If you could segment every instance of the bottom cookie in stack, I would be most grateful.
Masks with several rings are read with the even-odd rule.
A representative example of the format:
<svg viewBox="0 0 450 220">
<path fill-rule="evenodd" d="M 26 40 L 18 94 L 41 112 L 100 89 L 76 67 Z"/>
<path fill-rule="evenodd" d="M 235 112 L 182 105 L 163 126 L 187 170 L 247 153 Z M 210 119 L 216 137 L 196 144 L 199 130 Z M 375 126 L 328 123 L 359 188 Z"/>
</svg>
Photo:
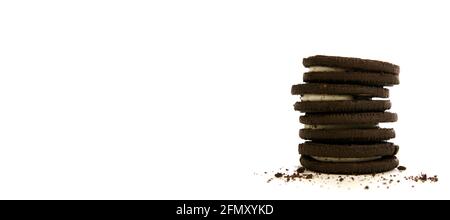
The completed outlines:
<svg viewBox="0 0 450 220">
<path fill-rule="evenodd" d="M 318 172 L 336 174 L 366 174 L 384 172 L 394 169 L 398 166 L 399 162 L 395 156 L 399 148 L 398 146 L 388 142 L 367 143 L 336 144 L 312 142 L 308 141 L 299 145 L 299 153 L 302 155 L 300 159 L 301 164 L 307 169 Z"/>
</svg>

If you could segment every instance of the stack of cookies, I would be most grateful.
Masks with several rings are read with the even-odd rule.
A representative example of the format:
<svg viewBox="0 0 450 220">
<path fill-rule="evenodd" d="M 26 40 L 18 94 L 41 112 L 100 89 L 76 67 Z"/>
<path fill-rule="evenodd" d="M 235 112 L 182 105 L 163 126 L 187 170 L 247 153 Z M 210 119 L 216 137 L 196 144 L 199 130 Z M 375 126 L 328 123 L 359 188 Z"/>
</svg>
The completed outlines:
<svg viewBox="0 0 450 220">
<path fill-rule="evenodd" d="M 396 136 L 393 129 L 379 127 L 379 123 L 397 122 L 397 114 L 385 111 L 391 108 L 391 103 L 388 99 L 390 91 L 384 86 L 391 86 L 399 84 L 399 66 L 387 62 L 356 58 L 317 55 L 303 59 L 303 65 L 310 70 L 303 75 L 304 84 L 292 85 L 292 95 L 301 95 L 301 101 L 294 104 L 294 109 L 303 113 L 300 117 L 300 122 L 305 126 L 300 131 L 300 137 L 307 141 L 299 145 L 300 161 L 303 167 L 316 172 L 338 174 L 369 174 L 389 171 L 397 167 L 399 162 L 395 156 L 400 147 L 388 141 Z"/>
</svg>

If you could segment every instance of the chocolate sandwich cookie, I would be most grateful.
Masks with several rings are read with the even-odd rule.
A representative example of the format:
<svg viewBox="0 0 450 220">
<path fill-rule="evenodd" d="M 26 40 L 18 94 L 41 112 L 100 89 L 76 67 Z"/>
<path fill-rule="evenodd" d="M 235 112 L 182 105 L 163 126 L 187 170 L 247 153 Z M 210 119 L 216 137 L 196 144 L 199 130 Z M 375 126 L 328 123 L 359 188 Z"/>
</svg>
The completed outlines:
<svg viewBox="0 0 450 220">
<path fill-rule="evenodd" d="M 391 104 L 389 100 L 345 100 L 341 101 L 308 101 L 296 102 L 294 105 L 294 109 L 301 112 L 310 113 L 322 113 L 327 112 L 331 113 L 336 112 L 379 112 L 387 110 L 391 108 Z"/>
<path fill-rule="evenodd" d="M 304 73 L 303 78 L 303 82 L 314 83 L 332 83 L 351 84 L 355 84 L 375 86 L 391 86 L 399 84 L 399 76 L 394 74 L 384 73 L 355 72 L 343 71 L 328 71 L 326 72 L 308 72 Z"/>
<path fill-rule="evenodd" d="M 383 157 L 379 159 L 369 161 L 357 162 L 325 162 L 319 161 L 310 157 L 311 156 L 302 155 L 300 159 L 302 166 L 309 170 L 317 172 L 335 174 L 368 174 L 384 172 L 389 171 L 394 169 L 398 166 L 399 162 L 395 156 L 389 156 Z"/>
<path fill-rule="evenodd" d="M 347 95 L 359 97 L 374 97 L 389 98 L 389 90 L 385 88 L 379 87 L 368 86 L 345 84 L 332 84 L 312 83 L 303 84 L 293 85 L 290 92 L 294 95 L 316 94 L 339 95 Z"/>
<path fill-rule="evenodd" d="M 393 122 L 397 121 L 397 114 L 389 112 L 366 112 L 362 113 L 334 113 L 330 114 L 324 113 L 307 113 L 303 116 L 300 116 L 300 122 L 304 124 L 311 125 L 332 125 L 339 124 L 343 125 L 354 124 L 375 124 L 383 122 Z"/>
<path fill-rule="evenodd" d="M 340 68 L 354 70 L 359 70 L 373 72 L 381 72 L 393 74 L 398 75 L 400 70 L 399 66 L 394 64 L 382 61 L 378 61 L 374 60 L 357 58 L 347 57 L 331 56 L 317 55 L 309 57 L 303 59 L 303 65 L 306 67 L 316 67 L 314 66 L 331 67 Z"/>
<path fill-rule="evenodd" d="M 391 63 L 381 61 L 348 57 L 316 55 L 303 59 L 303 65 L 309 69 L 303 75 L 304 84 L 292 85 L 291 94 L 301 96 L 300 101 L 294 104 L 294 110 L 306 113 L 298 119 L 305 127 L 299 131 L 299 136 L 307 142 L 298 145 L 298 150 L 301 155 L 300 162 L 305 168 L 316 172 L 338 174 L 363 174 L 385 172 L 398 167 L 398 161 L 395 156 L 399 150 L 399 146 L 386 141 L 396 136 L 394 130 L 389 128 L 380 128 L 377 124 L 397 121 L 397 114 L 385 111 L 391 108 L 391 102 L 387 100 L 372 100 L 372 98 L 389 98 L 389 90 L 384 86 L 391 86 L 399 84 L 399 66 Z"/>
<path fill-rule="evenodd" d="M 320 143 L 308 141 L 299 145 L 299 153 L 303 155 L 319 157 L 330 158 L 366 158 L 388 156 L 393 156 L 397 154 L 399 150 L 398 146 L 392 143 L 388 142 L 362 143 L 339 144 L 327 143 Z"/>
<path fill-rule="evenodd" d="M 395 137 L 395 133 L 393 129 L 383 128 L 354 128 L 332 129 L 311 129 L 300 129 L 299 136 L 303 139 L 316 141 L 329 142 L 338 142 L 342 143 L 357 142 L 372 142 L 388 140 Z"/>
</svg>

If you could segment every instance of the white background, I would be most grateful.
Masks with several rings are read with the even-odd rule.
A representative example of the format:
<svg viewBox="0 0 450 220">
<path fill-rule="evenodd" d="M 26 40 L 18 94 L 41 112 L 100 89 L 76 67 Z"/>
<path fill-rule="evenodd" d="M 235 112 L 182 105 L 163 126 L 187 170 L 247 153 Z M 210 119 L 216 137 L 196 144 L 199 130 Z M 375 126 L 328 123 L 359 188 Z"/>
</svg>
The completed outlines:
<svg viewBox="0 0 450 220">
<path fill-rule="evenodd" d="M 450 91 L 448 65 L 450 12 L 446 1 L 208 1 L 18 1 L 0 2 L 0 199 L 285 199 L 328 198 L 333 199 L 450 198 L 448 147 L 448 95 Z M 393 141 L 401 146 L 400 160 L 413 174 L 422 171 L 440 175 L 439 184 L 425 184 L 414 189 L 399 186 L 395 189 L 374 191 L 323 189 L 317 187 L 264 182 L 267 178 L 253 174 L 285 167 L 295 167 L 298 163 L 297 144 L 301 141 L 298 136 L 298 114 L 291 105 L 299 98 L 290 95 L 291 84 L 300 83 L 304 69 L 301 65 L 301 58 L 317 54 L 352 56 L 384 60 L 401 65 L 401 84 L 391 89 L 392 111 L 399 113 L 399 121 L 393 125 L 398 137 Z"/>
</svg>

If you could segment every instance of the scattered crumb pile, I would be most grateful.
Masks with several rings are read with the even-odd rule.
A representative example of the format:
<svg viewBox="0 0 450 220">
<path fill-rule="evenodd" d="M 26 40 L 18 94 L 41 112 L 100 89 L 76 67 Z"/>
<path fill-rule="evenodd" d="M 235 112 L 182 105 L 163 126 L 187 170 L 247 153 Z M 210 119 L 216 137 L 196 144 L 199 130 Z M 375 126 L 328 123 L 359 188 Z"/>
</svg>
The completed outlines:
<svg viewBox="0 0 450 220">
<path fill-rule="evenodd" d="M 421 173 L 423 174 L 421 174 L 417 176 L 412 176 L 404 177 L 406 181 L 407 180 L 412 180 L 416 182 L 420 182 L 418 181 L 424 182 L 428 181 L 433 182 L 437 182 L 438 180 L 438 176 L 436 175 L 430 177 L 425 174 Z"/>
<path fill-rule="evenodd" d="M 302 181 L 302 179 L 304 179 L 308 180 L 313 179 L 313 174 L 304 174 L 306 168 L 300 167 L 295 172 L 291 174 L 278 172 L 273 175 L 275 176 L 273 177 L 282 179 L 286 182 L 298 180 L 296 181 Z M 266 182 L 269 182 L 273 180 L 273 178 L 268 178 L 270 179 Z M 286 171 L 289 171 L 289 169 L 286 169 Z"/>
<path fill-rule="evenodd" d="M 267 182 L 269 183 L 275 179 L 280 180 L 287 183 L 288 182 L 296 181 L 300 182 L 305 181 L 310 182 L 316 184 L 321 184 L 320 187 L 323 187 L 323 184 L 329 182 L 330 180 L 338 184 L 338 185 L 343 182 L 352 182 L 357 183 L 366 190 L 370 189 L 370 185 L 375 188 L 383 187 L 389 189 L 391 185 L 399 184 L 403 181 L 412 181 L 417 183 L 420 182 L 424 183 L 427 182 L 438 182 L 438 175 L 432 175 L 432 176 L 422 173 L 420 175 L 412 176 L 405 176 L 400 174 L 407 169 L 403 166 L 399 166 L 397 169 L 401 172 L 397 174 L 382 174 L 360 175 L 332 175 L 317 173 L 307 173 L 304 167 L 300 167 L 293 172 L 289 172 L 289 169 L 285 169 L 285 172 L 279 171 L 270 174 L 267 172 L 263 173 L 271 175 Z M 416 186 L 412 185 L 410 186 L 413 188 Z"/>
</svg>

